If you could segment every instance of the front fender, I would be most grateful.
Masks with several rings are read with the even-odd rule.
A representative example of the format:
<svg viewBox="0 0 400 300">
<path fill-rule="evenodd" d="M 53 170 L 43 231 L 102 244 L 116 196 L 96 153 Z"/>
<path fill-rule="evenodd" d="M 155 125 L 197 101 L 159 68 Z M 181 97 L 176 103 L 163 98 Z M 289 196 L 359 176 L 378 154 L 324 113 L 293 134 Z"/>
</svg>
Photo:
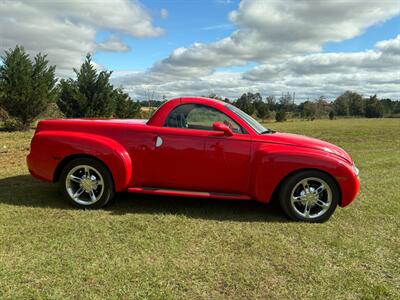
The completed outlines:
<svg viewBox="0 0 400 300">
<path fill-rule="evenodd" d="M 316 169 L 322 171 L 331 175 L 338 184 L 341 194 L 341 200 L 340 205 L 345 206 L 353 201 L 359 189 L 359 183 L 358 179 L 349 163 L 331 154 L 312 149 L 277 144 L 273 145 L 262 145 L 256 152 L 253 164 L 254 168 L 253 189 L 255 199 L 261 202 L 269 202 L 273 193 L 282 180 L 294 172 L 306 169 Z"/>
<path fill-rule="evenodd" d="M 31 173 L 40 178 L 49 181 L 53 181 L 56 170 L 60 162 L 72 155 L 87 155 L 92 156 L 102 161 L 109 169 L 113 177 L 116 191 L 121 191 L 127 189 L 132 173 L 132 163 L 128 151 L 118 142 L 110 138 L 94 134 L 62 131 L 41 131 L 35 134 L 31 144 L 31 151 L 28 157 L 28 166 Z"/>
</svg>

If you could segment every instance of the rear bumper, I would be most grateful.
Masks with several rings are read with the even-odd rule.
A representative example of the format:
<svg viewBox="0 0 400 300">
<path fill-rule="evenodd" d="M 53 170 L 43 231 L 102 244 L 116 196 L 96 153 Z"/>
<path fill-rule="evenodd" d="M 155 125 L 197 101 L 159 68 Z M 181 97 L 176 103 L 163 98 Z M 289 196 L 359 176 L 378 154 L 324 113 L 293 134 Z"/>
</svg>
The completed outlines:
<svg viewBox="0 0 400 300">
<path fill-rule="evenodd" d="M 36 178 L 40 180 L 48 182 L 52 182 L 52 178 L 51 173 L 50 175 L 48 171 L 46 174 L 46 170 L 42 165 L 41 167 L 41 162 L 30 153 L 26 158 L 28 169 L 31 175 Z"/>
</svg>

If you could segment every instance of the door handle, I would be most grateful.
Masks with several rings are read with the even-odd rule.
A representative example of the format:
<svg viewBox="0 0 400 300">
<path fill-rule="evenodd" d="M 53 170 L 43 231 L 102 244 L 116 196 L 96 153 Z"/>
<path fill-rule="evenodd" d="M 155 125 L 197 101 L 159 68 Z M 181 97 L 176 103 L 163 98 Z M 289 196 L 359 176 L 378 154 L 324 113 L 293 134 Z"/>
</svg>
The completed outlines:
<svg viewBox="0 0 400 300">
<path fill-rule="evenodd" d="M 161 137 L 157 136 L 156 140 L 155 147 L 160 147 L 163 143 L 163 141 Z"/>
</svg>

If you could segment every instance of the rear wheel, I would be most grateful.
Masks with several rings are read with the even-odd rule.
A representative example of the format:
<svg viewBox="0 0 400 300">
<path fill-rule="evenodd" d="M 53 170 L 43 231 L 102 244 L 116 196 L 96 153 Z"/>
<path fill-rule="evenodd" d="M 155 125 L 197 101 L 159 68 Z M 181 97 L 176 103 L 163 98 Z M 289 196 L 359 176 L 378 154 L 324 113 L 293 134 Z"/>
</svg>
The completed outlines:
<svg viewBox="0 0 400 300">
<path fill-rule="evenodd" d="M 328 174 L 314 170 L 306 170 L 294 174 L 285 180 L 282 186 L 279 196 L 280 204 L 285 213 L 291 218 L 295 220 L 307 222 L 324 222 L 328 220 L 335 210 L 339 201 L 340 194 L 336 183 Z"/>
<path fill-rule="evenodd" d="M 78 158 L 68 163 L 62 171 L 60 183 L 62 192 L 69 202 L 80 208 L 99 208 L 104 206 L 114 197 L 114 187 L 111 175 L 107 168 L 100 162 L 94 159 L 88 158 Z"/>
</svg>

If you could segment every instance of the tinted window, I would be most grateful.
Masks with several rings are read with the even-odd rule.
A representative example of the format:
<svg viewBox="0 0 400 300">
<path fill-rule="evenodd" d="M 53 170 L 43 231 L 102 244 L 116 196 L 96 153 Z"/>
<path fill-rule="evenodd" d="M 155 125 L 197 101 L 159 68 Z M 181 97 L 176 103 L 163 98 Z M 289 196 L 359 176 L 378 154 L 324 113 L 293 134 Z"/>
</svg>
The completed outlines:
<svg viewBox="0 0 400 300">
<path fill-rule="evenodd" d="M 203 130 L 213 130 L 213 122 L 222 122 L 231 128 L 233 132 L 242 133 L 241 127 L 233 120 L 223 113 L 214 108 L 208 106 L 195 104 L 184 104 L 179 106 L 172 110 L 166 120 L 164 126 L 166 127 L 185 128 Z"/>
<path fill-rule="evenodd" d="M 250 116 L 238 108 L 230 104 L 228 104 L 225 106 L 239 117 L 251 127 L 259 134 L 269 132 L 271 131 L 263 126 Z"/>
</svg>

